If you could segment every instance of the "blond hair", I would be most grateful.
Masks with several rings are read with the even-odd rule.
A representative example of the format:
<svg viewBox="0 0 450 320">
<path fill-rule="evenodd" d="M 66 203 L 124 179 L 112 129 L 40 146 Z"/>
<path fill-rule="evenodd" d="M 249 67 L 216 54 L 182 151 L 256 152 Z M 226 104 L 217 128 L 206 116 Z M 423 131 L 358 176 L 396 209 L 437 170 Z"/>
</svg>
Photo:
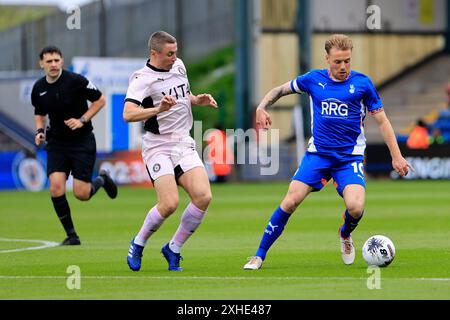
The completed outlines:
<svg viewBox="0 0 450 320">
<path fill-rule="evenodd" d="M 175 37 L 164 31 L 158 31 L 153 33 L 150 37 L 148 41 L 148 47 L 149 51 L 154 50 L 158 52 L 162 51 L 165 44 L 168 43 L 175 43 L 177 42 Z"/>
<path fill-rule="evenodd" d="M 343 34 L 333 34 L 325 43 L 325 49 L 328 55 L 333 47 L 340 50 L 352 50 L 353 48 L 353 43 L 350 37 L 347 36 Z"/>
</svg>

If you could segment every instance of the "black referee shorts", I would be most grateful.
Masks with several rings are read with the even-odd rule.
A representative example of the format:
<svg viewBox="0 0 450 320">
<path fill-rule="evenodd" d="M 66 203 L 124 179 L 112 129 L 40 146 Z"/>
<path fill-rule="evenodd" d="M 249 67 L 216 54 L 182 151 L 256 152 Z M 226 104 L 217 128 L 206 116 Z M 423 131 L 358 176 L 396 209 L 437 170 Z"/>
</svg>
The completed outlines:
<svg viewBox="0 0 450 320">
<path fill-rule="evenodd" d="M 78 137 L 71 141 L 66 141 L 50 139 L 46 147 L 47 153 L 47 176 L 54 172 L 65 172 L 68 177 L 71 173 L 74 178 L 87 182 L 91 182 L 94 167 L 96 159 L 96 142 L 94 134 L 92 133 L 84 137 Z"/>
</svg>

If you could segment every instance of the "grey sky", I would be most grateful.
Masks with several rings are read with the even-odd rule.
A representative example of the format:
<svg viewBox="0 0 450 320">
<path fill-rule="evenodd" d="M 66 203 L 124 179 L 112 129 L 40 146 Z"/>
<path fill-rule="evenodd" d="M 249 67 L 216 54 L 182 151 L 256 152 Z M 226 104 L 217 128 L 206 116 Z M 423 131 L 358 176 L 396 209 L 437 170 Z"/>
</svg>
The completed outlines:
<svg viewBox="0 0 450 320">
<path fill-rule="evenodd" d="M 79 6 L 96 0 L 0 0 L 0 5 L 55 5 L 64 10 L 72 6 Z"/>
</svg>

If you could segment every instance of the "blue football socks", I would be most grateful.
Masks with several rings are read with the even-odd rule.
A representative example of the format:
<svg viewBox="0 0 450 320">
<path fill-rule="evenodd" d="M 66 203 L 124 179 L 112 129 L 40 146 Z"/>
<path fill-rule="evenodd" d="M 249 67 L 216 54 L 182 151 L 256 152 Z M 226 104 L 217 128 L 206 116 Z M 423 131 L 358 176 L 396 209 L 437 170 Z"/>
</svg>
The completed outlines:
<svg viewBox="0 0 450 320">
<path fill-rule="evenodd" d="M 363 215 L 364 211 L 359 218 L 355 218 L 350 215 L 348 211 L 349 210 L 346 210 L 344 216 L 344 223 L 341 227 L 340 230 L 340 234 L 342 238 L 348 238 L 353 230 L 356 228 Z"/>
<path fill-rule="evenodd" d="M 265 259 L 267 252 L 272 245 L 281 234 L 291 215 L 285 212 L 279 207 L 275 211 L 271 217 L 269 222 L 265 230 L 259 247 L 256 253 L 256 256 L 260 256 L 263 261 Z"/>
</svg>

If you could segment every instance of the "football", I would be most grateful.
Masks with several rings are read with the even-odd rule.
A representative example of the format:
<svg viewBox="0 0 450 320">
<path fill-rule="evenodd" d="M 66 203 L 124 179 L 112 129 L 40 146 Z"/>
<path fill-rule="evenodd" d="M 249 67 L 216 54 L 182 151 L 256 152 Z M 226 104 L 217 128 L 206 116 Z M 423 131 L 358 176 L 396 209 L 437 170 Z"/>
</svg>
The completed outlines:
<svg viewBox="0 0 450 320">
<path fill-rule="evenodd" d="M 381 235 L 374 235 L 369 238 L 364 244 L 362 250 L 362 254 L 364 259 L 369 266 L 385 267 L 392 263 L 395 256 L 395 247 L 392 241 L 388 237 Z"/>
</svg>

